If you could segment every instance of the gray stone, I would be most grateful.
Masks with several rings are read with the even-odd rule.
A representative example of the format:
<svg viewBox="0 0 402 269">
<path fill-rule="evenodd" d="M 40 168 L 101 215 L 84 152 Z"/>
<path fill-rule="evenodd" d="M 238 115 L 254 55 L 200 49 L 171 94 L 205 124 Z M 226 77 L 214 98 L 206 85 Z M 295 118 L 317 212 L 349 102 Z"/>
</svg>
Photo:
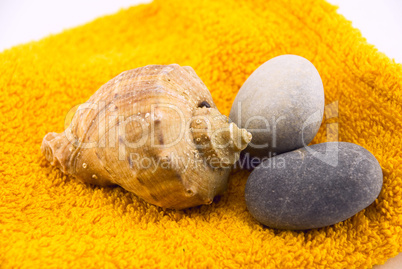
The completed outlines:
<svg viewBox="0 0 402 269">
<path fill-rule="evenodd" d="M 245 197 L 248 210 L 258 221 L 267 226 L 280 229 L 296 229 L 294 230 L 317 228 L 335 224 L 351 217 L 371 204 L 378 196 L 382 188 L 383 176 L 381 168 L 375 157 L 368 151 L 362 147 L 355 144 L 343 142 L 329 142 L 314 145 L 270 158 L 261 163 L 250 175 L 246 184 Z"/>
<path fill-rule="evenodd" d="M 244 152 L 260 158 L 294 150 L 309 144 L 316 135 L 322 120 L 325 103 L 323 85 L 319 74 L 313 64 L 303 57 L 292 55 L 281 55 L 266 62 L 253 72 L 240 89 L 231 108 L 230 119 L 240 127 L 245 128 L 252 133 L 253 137 L 251 142 Z"/>
</svg>

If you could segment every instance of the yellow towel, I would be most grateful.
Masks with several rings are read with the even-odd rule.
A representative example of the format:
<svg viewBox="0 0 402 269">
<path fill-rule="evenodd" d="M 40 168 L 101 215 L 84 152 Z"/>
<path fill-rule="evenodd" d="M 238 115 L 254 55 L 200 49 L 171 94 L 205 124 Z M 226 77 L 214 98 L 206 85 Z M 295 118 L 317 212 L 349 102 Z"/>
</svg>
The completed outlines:
<svg viewBox="0 0 402 269">
<path fill-rule="evenodd" d="M 402 251 L 402 167 L 401 163 L 402 91 L 402 66 L 392 61 L 366 42 L 359 32 L 343 17 L 336 13 L 336 8 L 322 0 L 219 0 L 158 0 L 150 4 L 136 6 L 42 40 L 15 47 L 0 53 L 0 267 L 52 267 L 65 268 L 106 267 L 111 268 L 134 267 L 216 267 L 237 268 L 241 266 L 272 268 L 364 268 L 380 263 Z M 323 80 L 327 105 L 339 101 L 338 117 L 327 117 L 313 143 L 326 142 L 327 125 L 338 122 L 339 140 L 356 143 L 368 149 L 377 157 L 384 171 L 384 187 L 378 199 L 368 208 L 350 219 L 330 227 L 307 231 L 283 231 L 266 228 L 254 220 L 246 209 L 243 192 L 249 172 L 237 170 L 231 175 L 228 192 L 212 204 L 182 211 L 164 210 L 146 203 L 119 187 L 103 188 L 84 184 L 64 175 L 45 160 L 40 151 L 41 140 L 48 131 L 63 132 L 65 116 L 74 105 L 84 102 L 103 84 L 122 71 L 150 64 L 176 64 L 192 66 L 210 89 L 218 108 L 227 115 L 238 90 L 247 77 L 262 63 L 280 54 L 296 54 L 309 59 L 317 68 Z"/>
</svg>

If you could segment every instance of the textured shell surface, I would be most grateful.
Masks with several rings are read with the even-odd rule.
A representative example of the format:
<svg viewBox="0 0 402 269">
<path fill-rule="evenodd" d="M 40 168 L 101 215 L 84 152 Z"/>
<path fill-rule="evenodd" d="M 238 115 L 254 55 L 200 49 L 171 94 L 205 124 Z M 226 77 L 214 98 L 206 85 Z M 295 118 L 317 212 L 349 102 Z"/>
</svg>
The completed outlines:
<svg viewBox="0 0 402 269">
<path fill-rule="evenodd" d="M 229 122 L 227 117 L 219 113 L 207 88 L 191 67 L 182 67 L 176 64 L 170 65 L 151 65 L 123 72 L 105 84 L 85 103 L 79 106 L 68 128 L 62 133 L 48 133 L 43 139 L 42 150 L 48 160 L 63 171 L 85 182 L 104 186 L 117 184 L 148 202 L 166 208 L 185 208 L 212 202 L 215 195 L 222 193 L 225 189 L 232 164 L 237 161 L 239 153 L 251 141 L 251 134 Z"/>
</svg>

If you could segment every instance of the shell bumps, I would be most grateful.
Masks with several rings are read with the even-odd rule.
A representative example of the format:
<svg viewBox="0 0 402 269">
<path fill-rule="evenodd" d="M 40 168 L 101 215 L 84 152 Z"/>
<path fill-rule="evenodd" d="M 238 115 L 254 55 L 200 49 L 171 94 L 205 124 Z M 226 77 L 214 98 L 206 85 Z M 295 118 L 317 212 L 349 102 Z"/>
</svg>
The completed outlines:
<svg viewBox="0 0 402 269">
<path fill-rule="evenodd" d="M 47 160 L 67 174 L 74 176 L 85 182 L 104 186 L 116 184 L 134 193 L 148 202 L 162 207 L 179 209 L 204 204 L 210 204 L 215 196 L 225 190 L 231 166 L 239 158 L 239 152 L 247 146 L 251 139 L 251 134 L 244 129 L 239 129 L 218 111 L 207 88 L 191 67 L 181 67 L 177 64 L 147 66 L 124 72 L 103 85 L 87 102 L 79 106 L 69 127 L 62 133 L 49 133 L 44 137 L 41 148 Z"/>
</svg>

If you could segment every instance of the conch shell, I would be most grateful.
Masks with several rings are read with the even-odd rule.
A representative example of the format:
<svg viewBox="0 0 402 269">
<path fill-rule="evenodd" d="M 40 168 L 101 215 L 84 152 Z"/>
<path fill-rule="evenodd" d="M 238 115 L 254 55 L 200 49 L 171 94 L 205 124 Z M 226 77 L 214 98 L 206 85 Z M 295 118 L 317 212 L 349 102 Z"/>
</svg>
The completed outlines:
<svg viewBox="0 0 402 269">
<path fill-rule="evenodd" d="M 207 88 L 191 67 L 181 67 L 175 63 L 171 65 L 152 65 L 123 72 L 105 84 L 85 103 L 80 105 L 69 126 L 63 133 L 49 133 L 44 137 L 41 148 L 47 160 L 67 174 L 75 176 L 85 182 L 104 186 L 117 184 L 148 202 L 162 207 L 180 209 L 203 204 L 210 204 L 215 196 L 225 190 L 231 167 L 238 159 L 240 151 L 244 149 L 251 140 L 251 134 L 244 129 L 240 129 L 218 111 Z"/>
</svg>

